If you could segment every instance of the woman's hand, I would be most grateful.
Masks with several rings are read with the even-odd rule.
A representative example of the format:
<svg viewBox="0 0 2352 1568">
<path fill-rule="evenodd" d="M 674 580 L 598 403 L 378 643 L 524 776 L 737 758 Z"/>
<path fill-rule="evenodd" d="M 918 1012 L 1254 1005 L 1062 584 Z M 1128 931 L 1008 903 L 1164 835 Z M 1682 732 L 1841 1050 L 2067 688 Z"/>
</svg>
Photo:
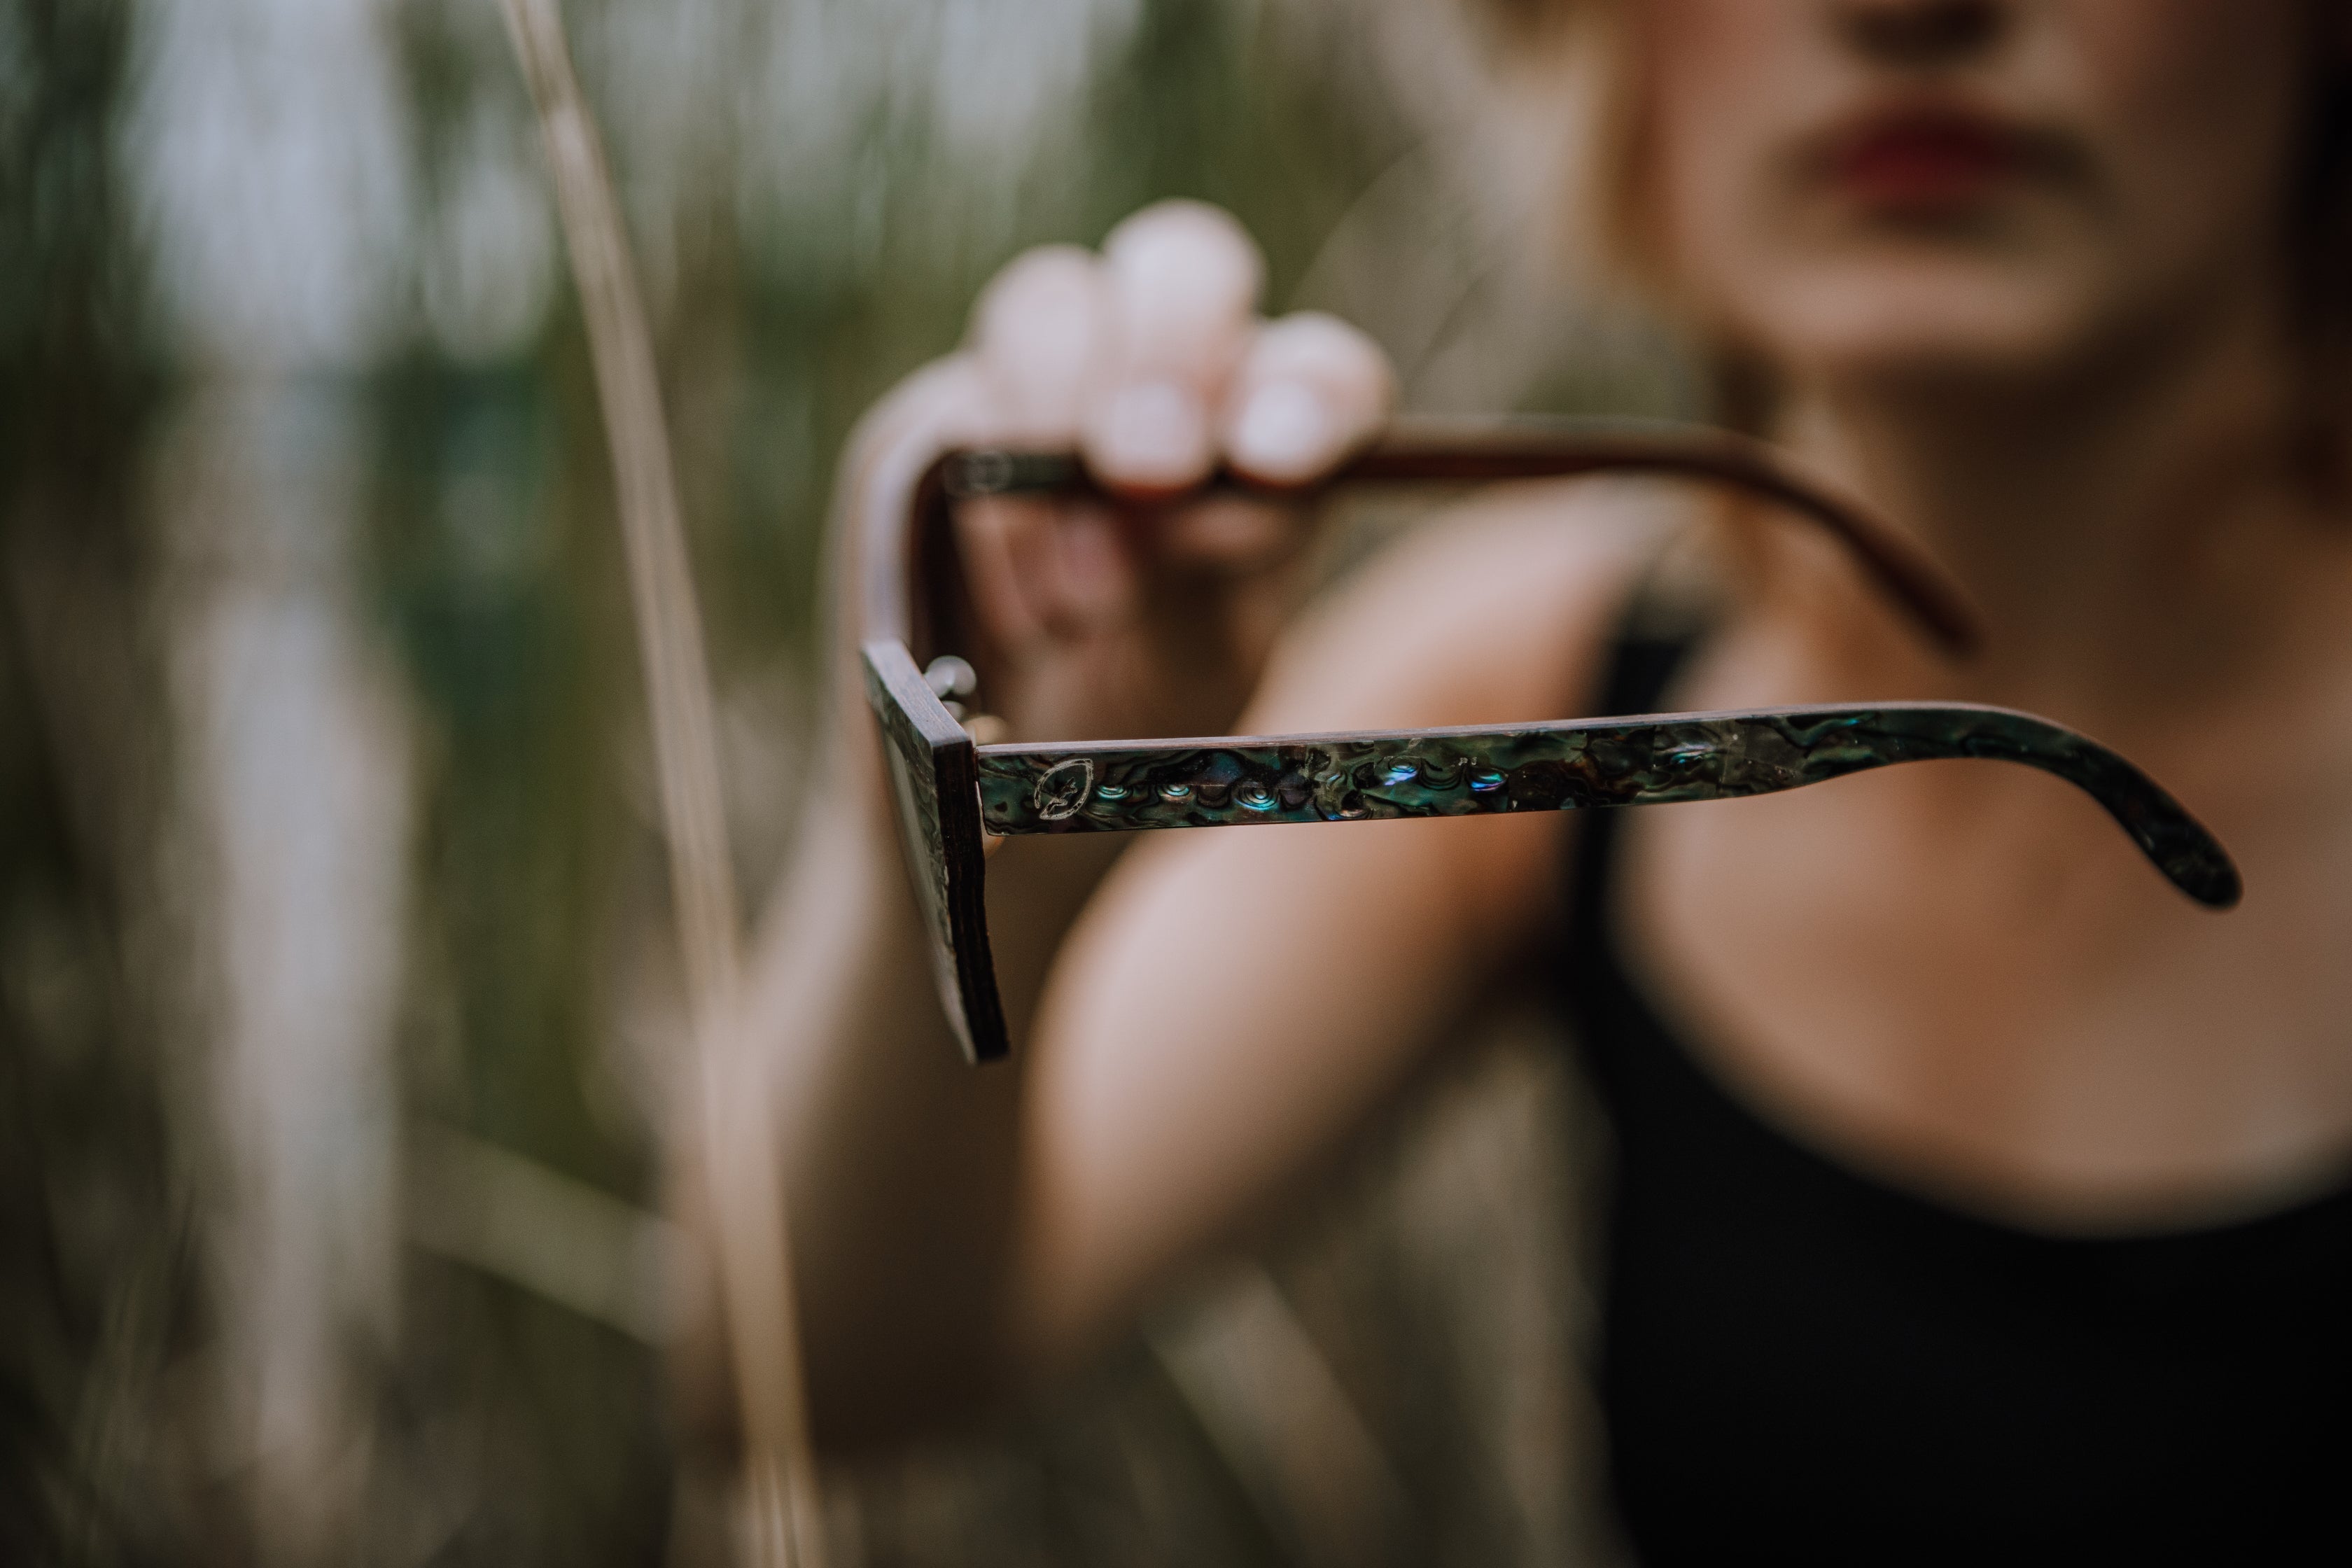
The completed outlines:
<svg viewBox="0 0 2352 1568">
<path fill-rule="evenodd" d="M 844 467 L 844 582 L 858 582 L 855 524 L 878 506 L 905 505 L 913 479 L 944 448 L 990 445 L 1078 450 L 1112 501 L 1002 498 L 962 505 L 956 521 L 980 645 L 955 648 L 980 669 L 979 703 L 1024 738 L 1185 733 L 1223 727 L 1250 693 L 1283 613 L 1307 525 L 1301 508 L 1191 493 L 1221 463 L 1278 487 L 1325 474 L 1380 425 L 1392 382 L 1381 353 L 1361 334 L 1327 317 L 1255 318 L 1261 259 L 1230 216 L 1197 204 L 1165 204 L 1135 216 L 1111 235 L 1099 256 L 1066 247 L 1033 251 L 1010 264 L 980 298 L 963 349 L 912 375 L 866 416 Z M 1035 1002 L 1119 837 L 1029 838 L 991 861 L 987 897 L 998 979 L 1019 1047 L 1013 1067 L 977 1074 L 962 1064 L 926 973 L 928 935 L 899 859 L 876 729 L 856 691 L 854 654 L 837 697 L 842 785 L 813 801 L 748 987 L 746 1055 L 773 1085 L 812 1404 L 820 1435 L 848 1441 L 971 1402 L 1053 1362 L 1114 1309 L 1097 1275 L 1125 1260 L 1064 1262 L 1041 1284 L 1027 1239 L 1039 1225 L 1020 1176 L 1034 1131 L 1028 1109 Z M 725 1398 L 716 1329 L 707 1322 L 685 1365 L 715 1409 Z M 678 1201 L 690 1224 L 708 1226 L 690 1163 Z"/>
<path fill-rule="evenodd" d="M 814 795 L 751 977 L 742 1041 L 774 1097 L 811 1404 L 822 1439 L 847 1443 L 905 1432 L 1081 1358 L 1161 1279 L 1318 1159 L 1389 1094 L 1551 898 L 1562 816 L 1545 814 L 1351 827 L 1149 835 L 1099 883 L 1127 835 L 1009 838 L 986 872 L 991 943 L 1015 1046 L 1013 1062 L 977 1073 L 962 1064 L 926 971 L 929 939 L 900 858 L 875 728 L 854 688 L 840 692 L 841 785 Z M 1226 216 L 1177 203 L 1130 218 L 1097 256 L 1066 247 L 1033 252 L 1011 265 L 978 302 L 967 347 L 913 376 L 869 416 L 845 468 L 845 516 L 895 501 L 940 449 L 979 442 L 1078 449 L 1120 506 L 1003 500 L 966 506 L 957 521 L 985 647 L 957 649 L 982 668 L 981 701 L 1027 738 L 1198 733 L 1231 723 L 1257 679 L 1307 522 L 1299 509 L 1191 492 L 1220 463 L 1279 487 L 1324 475 L 1378 426 L 1391 397 L 1389 368 L 1364 336 L 1326 317 L 1255 318 L 1259 258 Z M 1559 710 L 1580 691 L 1635 552 L 1536 508 L 1392 552 L 1287 633 L 1251 719 L 1270 725 L 1480 723 Z M 682 1354 L 714 1408 L 726 1398 L 720 1359 Z M 709 1228 L 689 1161 L 677 1202 L 688 1223 Z"/>
<path fill-rule="evenodd" d="M 853 517 L 864 514 L 860 489 L 907 472 L 949 444 L 1077 450 L 1117 503 L 1006 497 L 963 503 L 956 525 L 982 646 L 959 649 L 981 670 L 981 705 L 1029 740 L 1198 732 L 1225 726 L 1247 695 L 1282 616 L 1308 524 L 1303 509 L 1254 497 L 1186 497 L 1221 463 L 1273 486 L 1298 485 L 1324 475 L 1376 429 L 1391 403 L 1393 379 L 1382 353 L 1363 333 L 1328 316 L 1302 312 L 1269 321 L 1254 313 L 1264 269 L 1257 249 L 1228 214 L 1199 204 L 1170 201 L 1136 213 L 1110 234 L 1099 256 L 1073 247 L 1042 247 L 1010 262 L 979 298 L 964 349 L 913 375 L 867 416 L 848 467 Z"/>
</svg>

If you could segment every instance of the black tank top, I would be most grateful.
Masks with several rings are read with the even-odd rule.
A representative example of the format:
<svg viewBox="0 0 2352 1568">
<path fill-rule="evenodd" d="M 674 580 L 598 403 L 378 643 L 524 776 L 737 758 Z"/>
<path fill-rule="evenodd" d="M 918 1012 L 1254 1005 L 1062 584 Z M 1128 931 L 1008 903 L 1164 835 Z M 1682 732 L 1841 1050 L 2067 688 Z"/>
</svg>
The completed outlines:
<svg viewBox="0 0 2352 1568">
<path fill-rule="evenodd" d="M 2243 1224 L 2116 1238 L 2046 1236 L 1969 1215 L 1865 1176 L 1780 1131 L 1725 1090 L 1664 1025 L 1629 976 L 1612 942 L 1615 847 L 1623 814 L 1596 811 L 1577 836 L 1564 993 L 1593 1084 L 1615 1130 L 1600 1382 L 1616 1498 L 1626 1533 L 1643 1563 L 2271 1562 L 2352 1562 L 2352 1189 Z M 1622 642 L 1602 712 L 1655 711 L 1688 641 Z"/>
</svg>

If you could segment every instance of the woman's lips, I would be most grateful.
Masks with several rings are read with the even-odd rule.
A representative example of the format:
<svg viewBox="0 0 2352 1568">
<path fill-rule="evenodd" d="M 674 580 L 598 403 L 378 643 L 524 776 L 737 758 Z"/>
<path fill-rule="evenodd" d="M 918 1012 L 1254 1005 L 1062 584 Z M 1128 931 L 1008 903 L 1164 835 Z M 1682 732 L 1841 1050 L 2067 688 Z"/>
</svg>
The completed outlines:
<svg viewBox="0 0 2352 1568">
<path fill-rule="evenodd" d="M 1824 163 L 1828 180 L 1840 194 L 1874 208 L 1924 213 L 1948 212 L 1976 204 L 2015 177 L 2029 172 L 2038 161 L 2030 137 L 1983 115 L 1949 110 L 1916 110 L 1870 115 L 1830 141 Z"/>
</svg>

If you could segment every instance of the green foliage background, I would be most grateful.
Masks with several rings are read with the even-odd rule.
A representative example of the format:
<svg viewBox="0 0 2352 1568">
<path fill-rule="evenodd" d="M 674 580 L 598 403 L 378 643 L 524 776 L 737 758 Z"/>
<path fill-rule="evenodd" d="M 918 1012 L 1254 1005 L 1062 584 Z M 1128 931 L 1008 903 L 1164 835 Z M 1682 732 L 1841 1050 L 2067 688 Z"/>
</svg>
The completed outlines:
<svg viewBox="0 0 2352 1568">
<path fill-rule="evenodd" d="M 153 302 L 182 260 L 125 189 L 137 101 L 160 10 L 119 0 L 0 0 L 0 1561 L 235 1562 L 268 1551 L 272 1525 L 223 1439 L 221 1280 L 205 1242 L 218 1200 L 205 1143 L 237 1142 L 236 1110 L 204 1101 L 207 1033 L 185 1006 L 184 934 L 212 916 L 173 865 L 177 794 L 194 786 L 172 700 L 180 544 L 149 486 L 173 412 L 236 376 Z M 1423 148 L 1424 128 L 1387 94 L 1368 6 L 1324 4 L 1306 21 L 1258 0 L 735 5 L 583 0 L 566 8 L 660 300 L 663 371 L 730 733 L 731 805 L 747 889 L 773 878 L 803 771 L 823 525 L 832 462 L 860 411 L 909 369 L 953 346 L 974 289 L 1018 248 L 1050 239 L 1093 243 L 1125 212 L 1172 195 L 1231 207 L 1265 247 L 1274 305 L 1287 301 L 1366 191 Z M 554 262 L 529 330 L 484 350 L 436 336 L 410 270 L 390 331 L 360 359 L 266 373 L 347 414 L 364 456 L 363 519 L 347 568 L 362 637 L 392 673 L 415 759 L 395 1068 L 400 1126 L 455 1130 L 594 1192 L 656 1209 L 666 931 L 665 891 L 603 436 L 570 287 Z M 624 1563 L 723 1557 L 723 1510 L 677 1464 L 654 1351 L 487 1268 L 404 1247 L 389 1335 L 353 1343 L 365 1471 L 333 1555 L 352 1562 Z M 962 1446 L 837 1481 L 845 1559 L 878 1562 L 1321 1562 L 1333 1551 L 1210 1426 L 1142 1339 L 1085 1386 Z M 1412 1510 L 1383 1543 L 1394 1560 L 1564 1561 L 1571 1542 L 1530 1537 L 1472 1431 L 1463 1359 L 1494 1358 L 1492 1312 L 1551 1313 L 1555 1300 L 1461 1315 L 1494 1257 L 1477 1253 L 1443 1293 L 1396 1194 L 1431 1134 L 1405 1128 L 1287 1233 L 1272 1266 L 1390 1451 Z M 405 236 L 422 251 L 453 223 L 481 124 L 523 125 L 521 90 L 488 0 L 403 0 L 367 12 L 401 99 Z M 1009 147 L 974 154 L 929 89 L 961 65 L 951 26 L 1032 33 L 1041 51 L 1084 24 L 1097 46 Z M 821 12 L 829 34 L 895 60 L 822 136 L 767 143 L 744 103 L 777 90 L 740 41 Z M 1618 356 L 1542 395 L 1583 405 L 1656 405 L 1674 384 L 1654 358 Z M 1526 1132 L 1526 1168 L 1547 1180 L 1563 1169 L 1549 1132 Z M 1562 1089 L 1523 1064 L 1509 1093 L 1556 1110 Z M 676 35 L 694 45 L 656 69 L 644 47 Z M 1528 1235 L 1565 1211 L 1522 1193 Z"/>
</svg>

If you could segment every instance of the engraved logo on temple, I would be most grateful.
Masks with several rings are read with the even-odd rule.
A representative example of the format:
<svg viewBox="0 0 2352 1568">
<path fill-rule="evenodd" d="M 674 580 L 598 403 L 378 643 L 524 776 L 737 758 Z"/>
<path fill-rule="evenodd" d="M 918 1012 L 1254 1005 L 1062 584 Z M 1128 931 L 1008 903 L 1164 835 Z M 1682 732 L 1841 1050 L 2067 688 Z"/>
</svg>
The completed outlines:
<svg viewBox="0 0 2352 1568">
<path fill-rule="evenodd" d="M 1096 778 L 1094 759 L 1082 757 L 1066 760 L 1051 768 L 1038 780 L 1032 801 L 1042 821 L 1063 821 L 1077 814 L 1090 795 Z"/>
</svg>

